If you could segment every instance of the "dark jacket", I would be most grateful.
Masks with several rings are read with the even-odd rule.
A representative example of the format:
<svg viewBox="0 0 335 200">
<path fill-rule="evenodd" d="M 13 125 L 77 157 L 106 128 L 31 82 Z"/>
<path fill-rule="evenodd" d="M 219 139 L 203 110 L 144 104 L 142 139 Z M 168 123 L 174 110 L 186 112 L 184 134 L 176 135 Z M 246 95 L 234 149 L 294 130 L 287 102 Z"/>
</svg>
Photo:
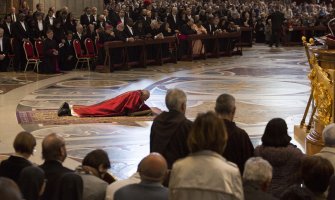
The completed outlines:
<svg viewBox="0 0 335 200">
<path fill-rule="evenodd" d="M 157 152 L 163 155 L 167 161 L 169 169 L 171 169 L 173 164 L 176 160 L 188 156 L 189 152 L 187 145 L 187 140 L 192 124 L 192 122 L 186 118 L 184 114 L 177 111 L 170 111 L 168 112 L 164 112 L 157 116 L 154 120 L 151 128 L 150 141 L 150 152 Z"/>
<path fill-rule="evenodd" d="M 58 192 L 60 189 L 60 185 L 61 179 L 63 175 L 68 173 L 72 173 L 73 171 L 65 167 L 63 167 L 62 163 L 59 161 L 53 160 L 49 160 L 51 161 L 45 161 L 41 166 L 40 164 L 40 168 L 44 170 L 45 174 L 45 177 L 48 181 L 46 185 L 45 191 L 41 199 L 44 200 L 56 200 L 58 196 Z"/>
<path fill-rule="evenodd" d="M 18 183 L 20 173 L 24 168 L 32 165 L 32 163 L 28 160 L 22 157 L 16 156 L 11 156 L 6 160 L 2 161 L 0 165 L 0 177 L 6 177 L 11 179 L 17 183 Z"/>
<path fill-rule="evenodd" d="M 245 130 L 242 129 L 236 126 L 237 125 L 233 122 L 228 120 L 224 120 L 226 127 L 228 135 L 228 139 L 226 147 L 224 152 L 223 155 L 227 160 L 232 162 L 236 164 L 238 166 L 241 173 L 242 174 L 244 169 L 244 165 L 247 160 L 254 155 L 254 148 L 248 135 Z"/>
</svg>

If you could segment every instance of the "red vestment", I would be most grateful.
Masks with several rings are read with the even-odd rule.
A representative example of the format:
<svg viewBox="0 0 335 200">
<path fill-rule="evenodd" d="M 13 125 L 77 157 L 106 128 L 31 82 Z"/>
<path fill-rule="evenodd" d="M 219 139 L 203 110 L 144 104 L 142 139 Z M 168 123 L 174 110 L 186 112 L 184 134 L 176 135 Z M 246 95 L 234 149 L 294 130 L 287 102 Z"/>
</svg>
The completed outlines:
<svg viewBox="0 0 335 200">
<path fill-rule="evenodd" d="M 72 109 L 78 116 L 83 117 L 98 117 L 117 116 L 121 116 L 130 114 L 139 111 L 147 110 L 150 109 L 141 99 L 141 92 L 142 91 L 139 90 L 135 91 L 131 91 L 120 95 L 116 97 L 102 102 L 97 104 L 88 106 L 78 105 L 73 105 Z"/>
</svg>

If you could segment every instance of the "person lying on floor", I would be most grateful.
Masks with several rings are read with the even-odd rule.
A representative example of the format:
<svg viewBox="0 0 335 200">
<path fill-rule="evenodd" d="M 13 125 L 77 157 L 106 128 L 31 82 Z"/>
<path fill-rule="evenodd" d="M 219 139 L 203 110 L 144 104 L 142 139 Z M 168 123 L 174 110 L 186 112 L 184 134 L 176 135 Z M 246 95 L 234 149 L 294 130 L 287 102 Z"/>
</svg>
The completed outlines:
<svg viewBox="0 0 335 200">
<path fill-rule="evenodd" d="M 89 117 L 100 117 L 123 116 L 132 116 L 147 115 L 152 114 L 151 108 L 144 103 L 150 96 L 149 90 L 137 90 L 135 91 L 131 91 L 121 94 L 118 96 L 111 99 L 106 100 L 97 104 L 87 106 L 81 105 L 70 105 L 66 102 L 64 102 L 58 111 L 58 116 L 66 116 Z"/>
</svg>

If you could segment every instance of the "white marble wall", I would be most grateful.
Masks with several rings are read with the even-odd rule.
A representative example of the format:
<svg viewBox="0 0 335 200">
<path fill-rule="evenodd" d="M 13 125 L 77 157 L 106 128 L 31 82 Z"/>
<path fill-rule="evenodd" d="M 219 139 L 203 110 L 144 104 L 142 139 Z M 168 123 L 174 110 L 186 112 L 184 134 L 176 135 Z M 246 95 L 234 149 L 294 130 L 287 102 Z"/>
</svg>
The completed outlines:
<svg viewBox="0 0 335 200">
<path fill-rule="evenodd" d="M 47 12 L 48 8 L 54 6 L 55 6 L 57 10 L 65 6 L 69 7 L 69 9 L 75 16 L 79 18 L 82 13 L 83 9 L 86 7 L 92 7 L 94 6 L 98 8 L 98 13 L 102 13 L 103 7 L 103 0 L 33 0 L 33 5 L 35 5 L 38 3 L 42 3 L 44 6 L 44 12 Z"/>
</svg>

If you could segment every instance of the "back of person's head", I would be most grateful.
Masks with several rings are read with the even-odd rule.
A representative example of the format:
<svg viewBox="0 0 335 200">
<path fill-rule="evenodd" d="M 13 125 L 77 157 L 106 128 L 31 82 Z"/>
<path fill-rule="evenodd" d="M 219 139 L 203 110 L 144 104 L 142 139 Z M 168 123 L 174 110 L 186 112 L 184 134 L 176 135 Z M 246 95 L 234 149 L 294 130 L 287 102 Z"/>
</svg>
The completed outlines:
<svg viewBox="0 0 335 200">
<path fill-rule="evenodd" d="M 227 139 L 227 135 L 225 126 L 222 120 L 213 112 L 208 112 L 206 113 L 202 113 L 198 115 L 193 124 L 187 141 L 190 152 L 194 153 L 195 152 L 205 150 L 210 150 L 218 153 L 219 154 L 223 153 L 226 145 Z"/>
<path fill-rule="evenodd" d="M 185 113 L 186 109 L 186 103 L 187 99 L 186 95 L 182 90 L 178 89 L 169 89 L 167 92 L 165 99 L 165 101 L 166 105 L 169 110 L 170 111 L 174 110 Z"/>
<path fill-rule="evenodd" d="M 25 168 L 21 171 L 18 183 L 23 196 L 25 200 L 34 200 L 39 199 L 39 197 L 43 194 L 45 187 L 45 174 L 43 170 L 41 168 L 33 166 L 30 166 Z"/>
<path fill-rule="evenodd" d="M 83 160 L 82 163 L 83 166 L 88 166 L 93 168 L 99 171 L 100 168 L 107 169 L 109 169 L 111 166 L 109 158 L 107 152 L 101 149 L 96 149 L 98 150 L 94 150 L 87 154 Z"/>
<path fill-rule="evenodd" d="M 328 160 L 318 156 L 308 156 L 303 159 L 300 172 L 303 180 L 304 185 L 311 191 L 316 194 L 320 194 L 324 193 L 327 189 L 330 181 L 331 176 L 334 174 L 334 169 L 332 165 Z"/>
<path fill-rule="evenodd" d="M 286 122 L 284 120 L 280 118 L 273 118 L 275 119 L 271 119 L 266 126 L 264 133 L 261 139 L 262 140 L 262 144 L 263 146 L 280 147 L 285 147 L 290 144 L 291 138 L 288 134 L 287 128 L 288 129 Z"/>
<path fill-rule="evenodd" d="M 246 161 L 244 170 L 243 175 L 243 180 L 245 181 L 249 181 L 257 184 L 260 186 L 264 187 L 264 189 L 266 189 L 272 178 L 272 167 L 270 163 L 260 157 L 252 157 Z"/>
<path fill-rule="evenodd" d="M 42 155 L 44 160 L 56 160 L 61 161 L 63 162 L 65 160 L 66 156 L 65 142 L 63 138 L 54 133 L 51 133 L 43 139 L 42 144 Z"/>
<path fill-rule="evenodd" d="M 330 147 L 335 147 L 335 124 L 333 123 L 325 127 L 325 129 L 323 131 L 322 136 L 323 134 L 323 138 L 325 145 L 325 146 Z"/>
<path fill-rule="evenodd" d="M 158 182 L 162 183 L 167 173 L 167 163 L 164 157 L 158 153 L 153 152 L 155 153 L 150 153 L 149 155 L 142 159 L 139 165 L 138 170 L 142 181 L 153 182 Z"/>
<path fill-rule="evenodd" d="M 235 107 L 235 99 L 232 95 L 228 94 L 221 94 L 216 100 L 215 111 L 217 114 L 224 115 L 229 115 L 234 113 L 236 108 Z"/>
<path fill-rule="evenodd" d="M 13 146 L 15 150 L 15 152 L 20 153 L 29 154 L 27 155 L 32 155 L 34 151 L 34 149 L 36 145 L 36 140 L 34 136 L 31 133 L 27 132 L 21 132 L 15 137 L 14 141 Z"/>
<path fill-rule="evenodd" d="M 0 177 L 0 194 L 1 200 L 23 200 L 19 189 L 15 182 L 12 180 L 4 177 Z"/>
</svg>

